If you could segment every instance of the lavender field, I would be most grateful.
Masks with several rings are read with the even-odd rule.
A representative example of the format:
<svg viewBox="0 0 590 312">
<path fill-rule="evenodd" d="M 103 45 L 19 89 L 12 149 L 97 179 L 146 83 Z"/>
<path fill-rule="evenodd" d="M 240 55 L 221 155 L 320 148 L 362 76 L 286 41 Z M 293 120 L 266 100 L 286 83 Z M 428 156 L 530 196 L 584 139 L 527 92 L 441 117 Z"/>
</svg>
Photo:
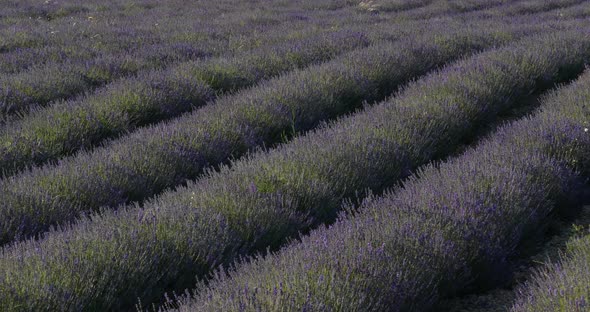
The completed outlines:
<svg viewBox="0 0 590 312">
<path fill-rule="evenodd" d="M 0 311 L 323 311 L 590 312 L 590 1 L 576 0 L 100 0 L 0 0 Z"/>
</svg>

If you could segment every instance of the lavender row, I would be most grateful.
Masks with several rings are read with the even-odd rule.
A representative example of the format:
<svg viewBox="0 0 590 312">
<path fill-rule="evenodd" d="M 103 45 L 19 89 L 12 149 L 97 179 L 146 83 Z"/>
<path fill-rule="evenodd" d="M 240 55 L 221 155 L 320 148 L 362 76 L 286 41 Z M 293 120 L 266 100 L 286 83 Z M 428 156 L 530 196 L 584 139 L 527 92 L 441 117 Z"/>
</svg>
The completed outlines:
<svg viewBox="0 0 590 312">
<path fill-rule="evenodd" d="M 447 28 L 444 35 L 431 35 L 373 46 L 353 52 L 331 62 L 290 73 L 254 87 L 220 99 L 216 102 L 170 122 L 141 129 L 104 147 L 60 161 L 57 165 L 33 169 L 0 181 L 0 190 L 4 199 L 0 204 L 0 240 L 4 243 L 44 231 L 52 224 L 70 220 L 84 211 L 95 210 L 102 206 L 114 207 L 128 202 L 142 200 L 200 175 L 205 168 L 219 164 L 264 144 L 274 144 L 287 139 L 295 133 L 313 128 L 323 120 L 330 119 L 360 107 L 364 101 L 374 101 L 386 96 L 402 83 L 448 61 L 455 59 L 466 53 L 510 39 L 510 33 L 523 34 L 512 29 L 481 30 L 475 26 L 470 32 L 462 25 L 454 33 Z"/>
<path fill-rule="evenodd" d="M 184 94 L 177 92 L 177 81 L 187 84 L 197 84 L 197 80 L 207 83 L 217 91 L 230 91 L 252 85 L 261 80 L 295 68 L 326 60 L 346 51 L 368 45 L 369 41 L 394 40 L 408 33 L 400 25 L 376 24 L 371 27 L 371 33 L 365 35 L 354 31 L 330 31 L 291 40 L 273 47 L 262 47 L 248 53 L 242 53 L 232 57 L 223 57 L 194 62 L 182 63 L 166 70 L 139 73 L 137 77 L 120 80 L 89 96 L 34 111 L 30 116 L 8 123 L 1 132 L 0 168 L 7 176 L 28 166 L 41 164 L 92 146 L 107 138 L 115 137 L 138 126 L 176 116 L 197 106 L 210 97 L 208 90 L 201 90 L 202 94 L 194 94 L 193 98 L 201 95 L 201 99 L 191 103 L 188 98 L 182 104 Z M 150 99 L 144 99 L 146 103 L 132 103 L 142 100 L 145 95 L 154 91 L 150 84 L 161 85 L 155 93 L 163 96 Z M 38 94 L 37 99 L 44 96 L 42 90 L 25 85 L 25 89 Z M 426 31 L 426 27 L 414 27 L 414 36 Z M 50 86 L 57 82 L 39 77 L 43 84 Z M 63 76 L 64 81 L 85 84 L 71 77 Z M 136 110 L 138 105 L 149 106 L 151 110 L 145 111 Z M 60 88 L 51 87 L 51 91 L 58 95 Z M 380 27 L 394 27 L 389 30 L 375 30 Z M 449 25 L 450 21 L 441 21 L 439 25 Z M 126 100 L 127 95 L 135 96 L 135 99 Z M 417 26 L 412 23 L 405 23 L 407 27 Z M 103 101 L 112 111 L 105 110 Z M 177 106 L 172 110 L 165 110 L 171 106 Z M 19 80 L 14 80 L 10 83 L 19 84 Z M 452 27 L 458 27 L 456 22 Z"/>
<path fill-rule="evenodd" d="M 561 79 L 581 69 L 583 61 L 589 58 L 590 37 L 580 32 L 573 31 L 528 39 L 506 48 L 490 51 L 457 63 L 409 86 L 397 97 L 267 152 L 262 152 L 211 173 L 207 177 L 147 202 L 143 207 L 131 206 L 91 215 L 64 229 L 51 231 L 41 240 L 16 243 L 4 249 L 0 262 L 0 301 L 5 305 L 1 308 L 89 310 L 124 309 L 133 305 L 137 297 L 145 304 L 158 301 L 165 291 L 180 290 L 194 283 L 194 277 L 203 278 L 220 264 L 229 264 L 239 256 L 279 246 L 289 237 L 335 218 L 344 199 L 363 195 L 357 192 L 369 188 L 377 192 L 409 174 L 412 169 L 432 159 L 444 156 L 460 145 L 470 132 L 515 104 L 519 96 L 527 94 L 548 80 Z M 274 114 L 264 121 L 272 121 L 281 116 Z M 217 155 L 222 144 L 213 146 Z M 171 170 L 160 166 L 159 173 Z M 218 142 L 218 137 L 210 137 L 211 142 Z M 301 108 L 301 116 L 310 116 Z"/>
<path fill-rule="evenodd" d="M 166 47 L 153 46 L 140 54 L 123 54 L 102 56 L 96 59 L 55 63 L 51 63 L 13 75 L 5 75 L 0 78 L 0 120 L 6 119 L 8 115 L 25 114 L 30 110 L 40 106 L 44 106 L 53 101 L 70 97 L 93 89 L 119 78 L 136 74 L 140 71 L 155 68 L 165 67 L 170 62 L 194 59 L 210 55 L 207 51 L 195 47 L 178 45 Z"/>
<path fill-rule="evenodd" d="M 84 148 L 89 148 L 106 139 L 115 137 L 145 125 L 174 117 L 204 105 L 214 97 L 214 90 L 219 92 L 247 87 L 266 78 L 278 75 L 283 72 L 331 59 L 340 54 L 370 44 L 362 33 L 341 31 L 318 35 L 274 47 L 260 49 L 252 54 L 239 55 L 231 58 L 214 58 L 203 61 L 181 63 L 164 70 L 157 70 L 119 81 L 89 96 L 76 100 L 56 104 L 44 109 L 37 110 L 19 120 L 7 124 L 0 134 L 0 170 L 9 175 L 29 166 L 42 164 L 48 161 L 55 160 Z"/>
<path fill-rule="evenodd" d="M 590 236 L 585 227 L 583 232 L 579 232 L 567 243 L 565 252 L 557 262 L 551 263 L 536 271 L 531 280 L 519 287 L 517 299 L 510 311 L 515 312 L 529 311 L 533 312 L 572 311 L 580 312 L 589 310 L 590 304 L 590 273 L 588 264 L 590 260 Z M 581 82 L 576 85 L 574 90 L 563 92 L 559 98 L 552 97 L 550 102 L 555 103 L 551 110 L 556 112 L 546 118 L 545 124 L 550 124 L 552 118 L 562 123 L 560 116 L 567 114 L 573 118 L 571 129 L 561 128 L 551 125 L 558 134 L 554 136 L 556 141 L 570 141 L 575 140 L 576 136 L 569 135 L 572 131 L 583 132 L 582 139 L 578 138 L 576 149 L 564 148 L 560 144 L 552 149 L 568 158 L 568 163 L 572 164 L 586 179 L 590 178 L 590 122 L 590 73 L 585 75 Z M 588 198 L 584 204 L 588 204 Z M 563 133 L 558 133 L 561 129 Z"/>
<path fill-rule="evenodd" d="M 590 261 L 590 235 L 586 234 L 585 236 L 576 238 L 569 241 L 567 245 L 567 249 L 565 253 L 558 262 L 549 264 L 535 274 L 532 281 L 528 282 L 519 289 L 519 295 L 510 312 L 546 312 L 561 311 L 582 312 L 587 311 L 590 307 L 590 268 L 588 264 Z M 590 100 L 589 96 L 585 96 L 586 101 Z"/>
<path fill-rule="evenodd" d="M 542 110 L 535 115 L 502 127 L 476 147 L 468 149 L 463 155 L 438 165 L 429 165 L 407 180 L 402 187 L 366 201 L 347 218 L 343 218 L 330 227 L 323 227 L 275 254 L 245 261 L 227 274 L 221 272 L 207 285 L 201 283 L 192 295 L 168 304 L 168 309 L 178 311 L 423 311 L 430 310 L 439 299 L 470 291 L 494 287 L 509 279 L 511 259 L 519 254 L 518 246 L 525 240 L 534 238 L 552 211 L 579 207 L 588 188 L 579 173 L 590 174 L 590 135 L 584 129 L 590 125 L 590 111 L 586 104 L 590 99 L 590 71 L 574 84 L 558 91 L 544 103 Z M 578 311 L 558 304 L 549 309 L 539 306 L 525 311 Z M 587 279 L 581 278 L 577 284 L 577 295 L 587 299 Z M 578 262 L 577 272 L 588 274 L 586 263 Z M 586 262 L 590 251 L 587 244 L 584 257 Z"/>
</svg>

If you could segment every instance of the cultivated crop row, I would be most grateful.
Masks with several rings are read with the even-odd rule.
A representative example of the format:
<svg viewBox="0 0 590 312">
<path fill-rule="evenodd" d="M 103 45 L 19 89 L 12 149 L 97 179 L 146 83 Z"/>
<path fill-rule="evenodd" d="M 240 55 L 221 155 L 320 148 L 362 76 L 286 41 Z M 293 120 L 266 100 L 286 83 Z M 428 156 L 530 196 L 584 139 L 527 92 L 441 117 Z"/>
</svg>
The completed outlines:
<svg viewBox="0 0 590 312">
<path fill-rule="evenodd" d="M 470 30 L 462 28 L 458 31 L 440 35 L 431 35 L 372 46 L 362 50 L 354 51 L 334 61 L 302 70 L 298 70 L 233 95 L 221 98 L 217 102 L 168 123 L 142 129 L 107 146 L 60 161 L 57 165 L 34 169 L 0 181 L 0 192 L 4 195 L 0 206 L 0 240 L 4 243 L 46 230 L 50 224 L 70 220 L 83 211 L 95 210 L 102 206 L 114 207 L 127 202 L 145 199 L 167 188 L 197 177 L 209 166 L 220 164 L 232 156 L 236 157 L 264 144 L 274 144 L 287 139 L 295 133 L 313 128 L 322 121 L 359 108 L 364 101 L 378 100 L 389 94 L 399 85 L 444 63 L 481 48 L 505 41 L 522 33 L 511 29 L 481 30 L 476 27 Z"/>
<path fill-rule="evenodd" d="M 204 105 L 214 97 L 214 91 L 232 90 L 252 85 L 266 78 L 278 75 L 283 72 L 331 59 L 337 55 L 369 44 L 368 39 L 361 33 L 341 31 L 328 33 L 293 41 L 274 47 L 263 48 L 253 52 L 229 58 L 214 58 L 199 62 L 182 63 L 167 69 L 149 72 L 113 83 L 96 93 L 80 99 L 56 104 L 44 109 L 40 109 L 17 121 L 7 124 L 0 137 L 0 169 L 9 174 L 31 165 L 38 164 L 57 159 L 81 149 L 91 147 L 108 138 L 116 137 L 137 127 L 171 118 Z"/>
<path fill-rule="evenodd" d="M 590 240 L 586 227 L 567 243 L 567 248 L 559 261 L 547 265 L 535 273 L 532 279 L 519 288 L 518 297 L 511 311 L 516 312 L 522 312 L 527 311 L 536 312 L 571 311 L 579 312 L 587 311 L 590 306 Z M 552 104 L 542 126 L 547 128 L 551 128 L 556 141 L 575 142 L 575 149 L 565 147 L 562 142 L 551 149 L 556 153 L 567 156 L 567 162 L 575 168 L 587 180 L 590 176 L 590 114 L 590 74 L 586 74 L 578 83 L 554 96 L 548 101 Z M 571 118 L 570 127 L 565 127 L 564 116 Z M 578 139 L 577 132 L 584 132 L 584 136 Z M 553 125 L 555 119 L 558 126 Z M 585 204 L 588 204 L 587 197 Z"/>
<path fill-rule="evenodd" d="M 513 312 L 544 312 L 563 311 L 582 312 L 587 311 L 590 306 L 590 268 L 588 264 L 590 263 L 590 235 L 586 234 L 585 236 L 573 239 L 568 242 L 566 251 L 559 262 L 549 264 L 535 274 L 532 281 L 527 282 L 524 286 L 520 288 L 519 297 L 510 311 Z M 589 101 L 588 96 L 584 100 Z"/>
<path fill-rule="evenodd" d="M 248 87 L 259 81 L 293 69 L 324 61 L 349 50 L 368 45 L 369 41 L 394 40 L 409 34 L 396 26 L 385 23 L 364 27 L 371 30 L 365 35 L 351 31 L 335 31 L 303 33 L 295 38 L 274 46 L 258 48 L 248 52 L 229 57 L 220 57 L 194 62 L 187 62 L 174 65 L 167 69 L 148 72 L 139 72 L 135 77 L 119 80 L 93 94 L 66 102 L 57 103 L 45 108 L 37 108 L 29 115 L 8 123 L 0 133 L 0 171 L 8 175 L 32 165 L 38 165 L 57 159 L 81 149 L 91 147 L 108 138 L 112 138 L 140 126 L 170 118 L 204 104 L 213 94 L 204 83 L 208 84 L 218 93 Z M 46 84 L 52 94 L 60 93 L 61 87 L 55 85 L 56 81 L 35 72 L 35 79 L 24 79 L 29 83 L 39 80 Z M 41 104 L 38 98 L 19 108 L 16 102 L 6 101 L 6 112 L 26 110 Z M 61 74 L 56 76 L 75 85 L 85 85 L 82 79 Z M 404 23 L 413 30 L 412 35 L 417 36 L 427 30 L 412 23 Z M 45 87 L 25 87 L 43 98 Z M 457 24 L 450 26 L 447 19 L 434 25 L 458 28 Z M 22 80 L 17 79 L 10 82 L 17 84 Z M 139 68 L 132 66 L 137 73 Z"/>
<path fill-rule="evenodd" d="M 501 112 L 514 106 L 518 98 L 554 80 L 561 80 L 580 71 L 590 55 L 590 37 L 583 32 L 571 31 L 533 38 L 459 62 L 407 87 L 399 96 L 267 152 L 260 152 L 195 182 L 147 202 L 143 207 L 122 207 L 116 212 L 105 210 L 64 229 L 50 232 L 41 240 L 18 243 L 5 248 L 0 261 L 2 308 L 87 310 L 122 309 L 131 307 L 138 297 L 145 305 L 160 300 L 164 291 L 181 290 L 194 282 L 194 277 L 203 278 L 220 264 L 229 264 L 239 256 L 279 246 L 289 237 L 335 218 L 344 199 L 361 196 L 364 189 L 379 191 L 410 174 L 411 170 L 432 159 L 442 157 L 455 149 L 481 124 L 491 121 Z M 220 144 L 214 148 L 218 154 Z M 312 115 L 304 111 L 302 116 Z"/>
<path fill-rule="evenodd" d="M 65 63 L 51 63 L 12 75 L 3 75 L 0 80 L 0 119 L 5 119 L 8 115 L 23 114 L 37 106 L 44 106 L 55 100 L 70 97 L 79 93 L 86 92 L 118 78 L 131 75 L 143 70 L 162 67 L 171 62 L 197 58 L 205 56 L 206 52 L 194 47 L 187 47 L 175 46 L 163 47 L 155 46 L 151 48 L 145 47 L 150 52 L 139 54 L 127 53 Z"/>
<path fill-rule="evenodd" d="M 298 242 L 265 259 L 258 259 L 241 266 L 229 276 L 221 274 L 208 287 L 202 286 L 193 299 L 183 300 L 179 311 L 427 311 L 437 300 L 468 290 L 496 286 L 510 276 L 510 262 L 523 240 L 535 236 L 553 210 L 579 207 L 588 188 L 576 171 L 587 175 L 590 171 L 590 135 L 584 129 L 590 125 L 590 111 L 586 103 L 590 100 L 590 71 L 574 84 L 555 93 L 545 103 L 541 112 L 532 117 L 505 126 L 478 146 L 439 166 L 430 165 L 406 181 L 403 188 L 365 202 L 353 216 L 339 221 L 331 227 L 318 229 Z M 573 261 L 549 276 L 557 279 L 541 281 L 535 292 L 542 300 L 533 300 L 535 307 L 520 307 L 514 311 L 579 311 L 588 298 L 588 272 L 587 262 L 590 252 L 587 242 L 576 245 Z"/>
</svg>

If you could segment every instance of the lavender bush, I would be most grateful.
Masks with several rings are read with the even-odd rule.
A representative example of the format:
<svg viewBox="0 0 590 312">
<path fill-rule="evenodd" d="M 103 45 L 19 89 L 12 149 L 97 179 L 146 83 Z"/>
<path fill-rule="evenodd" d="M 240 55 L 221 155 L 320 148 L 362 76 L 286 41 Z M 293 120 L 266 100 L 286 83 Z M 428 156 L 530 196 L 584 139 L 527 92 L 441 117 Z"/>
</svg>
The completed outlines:
<svg viewBox="0 0 590 312">
<path fill-rule="evenodd" d="M 405 182 L 402 188 L 388 192 L 382 197 L 368 199 L 357 211 L 328 227 L 323 227 L 277 253 L 264 258 L 260 257 L 241 264 L 228 274 L 221 272 L 207 286 L 202 282 L 192 296 L 185 296 L 176 303 L 169 303 L 167 309 L 179 311 L 422 311 L 430 309 L 439 299 L 472 289 L 493 287 L 506 280 L 510 273 L 509 261 L 518 253 L 518 246 L 525 239 L 535 236 L 553 210 L 572 209 L 582 203 L 588 187 L 581 183 L 590 174 L 590 135 L 584 130 L 589 126 L 590 75 L 589 71 L 576 82 L 547 98 L 540 112 L 534 116 L 503 127 L 476 147 L 470 149 L 462 155 L 439 165 L 429 165 Z M 523 301 L 511 311 L 586 311 L 590 278 L 587 263 L 590 253 L 588 238 L 573 245 L 573 254 L 569 261 L 553 268 L 553 272 L 542 271 Z"/>
<path fill-rule="evenodd" d="M 550 81 L 565 79 L 579 71 L 589 52 L 590 38 L 581 32 L 572 31 L 532 38 L 461 61 L 408 86 L 397 97 L 309 134 L 268 152 L 261 151 L 218 172 L 210 172 L 207 177 L 147 202 L 144 206 L 122 207 L 115 212 L 104 211 L 81 219 L 74 225 L 49 232 L 43 239 L 16 243 L 4 248 L 0 260 L 0 301 L 5 309 L 64 310 L 97 310 L 130 308 L 138 297 L 145 304 L 161 301 L 164 291 L 181 290 L 193 283 L 195 278 L 205 278 L 216 266 L 230 263 L 240 256 L 279 246 L 289 237 L 335 219 L 343 200 L 363 195 L 362 191 L 367 188 L 378 191 L 391 185 L 421 164 L 449 153 L 476 129 L 516 103 L 519 97 Z M 541 177 L 554 177 L 554 172 L 540 172 Z"/>
<path fill-rule="evenodd" d="M 588 310 L 590 302 L 590 274 L 588 263 L 590 256 L 590 236 L 586 233 L 581 236 L 572 238 L 568 243 L 564 254 L 557 262 L 548 264 L 537 271 L 531 279 L 519 288 L 518 297 L 511 310 L 512 312 L 529 311 L 574 311 L 579 312 Z M 586 74 L 572 89 L 561 93 L 559 97 L 555 96 L 549 100 L 555 104 L 550 108 L 551 112 L 545 119 L 542 125 L 550 129 L 553 134 L 552 138 L 554 142 L 568 142 L 569 146 L 560 144 L 551 148 L 554 153 L 566 158 L 568 164 L 573 167 L 586 178 L 590 177 L 590 148 L 587 143 L 590 136 L 590 110 L 587 103 L 590 99 L 590 75 Z M 558 128 L 563 125 L 562 116 L 567 115 L 571 119 L 570 128 Z"/>
<path fill-rule="evenodd" d="M 75 60 L 68 62 L 54 62 L 38 67 L 31 68 L 25 72 L 20 72 L 16 74 L 3 76 L 0 80 L 0 119 L 5 119 L 9 116 L 18 114 L 25 115 L 32 109 L 45 106 L 55 100 L 68 98 L 81 93 L 86 92 L 119 78 L 136 74 L 140 71 L 164 66 L 171 61 L 178 61 L 202 57 L 208 53 L 197 49 L 186 49 L 186 53 L 179 54 L 174 49 L 183 48 L 176 46 L 170 46 L 168 54 L 155 46 L 154 53 L 158 53 L 157 61 L 147 53 L 143 55 L 127 53 L 98 57 L 91 60 Z"/>
<path fill-rule="evenodd" d="M 587 311 L 590 306 L 590 272 L 588 264 L 590 257 L 590 235 L 586 235 L 569 241 L 566 252 L 559 262 L 549 264 L 535 274 L 532 281 L 528 282 L 519 289 L 519 296 L 516 302 L 510 310 L 512 312 L 542 312 L 565 311 L 580 312 Z"/>
</svg>

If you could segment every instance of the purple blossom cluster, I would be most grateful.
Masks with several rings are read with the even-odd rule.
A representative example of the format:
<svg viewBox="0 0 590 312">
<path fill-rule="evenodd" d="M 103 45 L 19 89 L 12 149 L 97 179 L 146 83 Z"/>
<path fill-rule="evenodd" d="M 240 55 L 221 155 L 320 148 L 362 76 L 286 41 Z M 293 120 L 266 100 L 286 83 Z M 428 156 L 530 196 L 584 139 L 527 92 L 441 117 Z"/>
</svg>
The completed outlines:
<svg viewBox="0 0 590 312">
<path fill-rule="evenodd" d="M 363 198 L 367 189 L 378 193 L 407 176 L 417 167 L 454 151 L 478 128 L 519 103 L 520 98 L 552 82 L 562 81 L 579 73 L 590 54 L 590 38 L 585 31 L 568 30 L 529 38 L 461 60 L 408 85 L 397 96 L 297 138 L 270 151 L 259 151 L 220 169 L 143 204 L 102 211 L 80 219 L 74 224 L 52 230 L 40 239 L 13 243 L 3 248 L 0 260 L 0 308 L 7 310 L 120 310 L 132 308 L 138 299 L 144 304 L 163 302 L 168 291 L 180 291 L 207 277 L 218 265 L 229 265 L 240 257 L 279 247 L 289 239 L 327 222 L 333 222 L 342 208 L 342 201 Z M 467 170 L 452 168 L 426 183 L 439 187 L 437 192 L 421 194 L 415 186 L 399 202 L 401 214 L 378 217 L 373 223 L 400 220 L 406 213 L 411 222 L 389 227 L 382 232 L 370 232 L 371 226 L 363 227 L 364 239 L 387 234 L 409 240 L 400 254 L 390 252 L 399 242 L 391 245 L 361 241 L 355 245 L 356 234 L 350 238 L 351 245 L 342 245 L 347 239 L 336 241 L 342 249 L 331 252 L 330 256 L 351 256 L 359 267 L 337 266 L 341 271 L 313 271 L 314 257 L 302 262 L 302 284 L 319 289 L 321 284 L 336 290 L 355 284 L 335 280 L 344 276 L 359 280 L 368 287 L 366 292 L 321 292 L 335 297 L 325 305 L 368 303 L 367 307 L 378 307 L 381 302 L 405 302 L 409 284 L 421 288 L 437 282 L 447 292 L 459 291 L 451 277 L 462 276 L 468 281 L 484 276 L 499 276 L 506 252 L 530 224 L 519 220 L 544 215 L 549 208 L 543 200 L 552 199 L 559 189 L 568 190 L 575 176 L 540 152 L 518 163 L 516 147 L 534 142 L 526 136 L 521 142 L 515 139 L 514 150 L 497 148 L 508 144 L 492 145 L 489 150 L 501 150 L 502 161 L 515 161 L 515 165 L 501 171 L 504 162 L 492 161 L 487 168 L 472 160 Z M 296 127 L 318 123 L 309 117 L 323 115 L 317 103 L 325 103 L 328 112 L 340 110 L 334 101 L 325 101 L 312 86 L 320 85 L 331 90 L 342 87 L 342 73 L 338 84 L 327 86 L 326 75 L 315 76 L 303 71 L 307 87 L 292 90 L 296 105 L 275 101 L 246 108 L 247 91 L 235 94 L 241 106 L 213 105 L 203 109 L 230 111 L 229 120 L 254 122 L 239 124 L 245 136 L 204 132 L 202 137 L 212 144 L 196 154 L 179 142 L 164 149 L 146 141 L 173 137 L 185 129 L 178 126 L 173 133 L 161 132 L 143 140 L 146 158 L 175 153 L 202 162 L 239 142 L 258 141 L 261 134 L 270 135 L 273 123 L 282 119 Z M 454 55 L 460 47 L 473 47 L 473 35 L 445 42 L 447 48 L 429 46 L 424 43 L 392 43 L 353 53 L 380 53 L 376 58 L 355 58 L 353 78 L 365 72 L 366 77 L 386 76 L 401 81 L 429 56 Z M 157 180 L 182 162 L 169 162 L 169 167 L 144 168 L 137 154 L 118 154 L 115 159 L 139 166 L 133 172 L 107 161 L 97 172 L 98 179 L 120 172 L 124 180 L 144 173 Z M 269 303 L 298 305 L 300 297 L 291 297 L 285 302 L 280 301 L 298 285 L 295 276 L 270 290 Z M 374 257 L 388 263 L 399 263 L 413 266 L 431 282 L 423 285 L 419 276 L 389 274 L 388 266 L 370 266 Z M 84 196 L 104 196 L 105 203 L 121 195 L 120 190 L 96 179 L 79 179 L 81 184 L 104 187 L 111 192 L 80 193 Z M 49 219 L 60 207 L 52 204 L 44 215 L 37 209 L 23 218 L 25 226 Z M 413 251 L 430 252 L 422 260 L 397 262 L 394 257 Z M 256 303 L 261 288 L 248 288 L 238 290 Z M 372 290 L 382 286 L 395 294 L 374 299 Z M 381 83 L 376 79 L 368 85 L 366 80 L 350 79 L 362 90 Z M 429 217 L 430 207 L 439 203 L 442 218 Z M 439 255 L 450 257 L 455 271 L 446 270 L 442 261 Z M 433 294 L 407 304 L 420 305 L 436 300 Z M 444 273 L 432 276 L 428 261 L 434 261 Z M 322 309 L 311 295 L 302 307 Z M 454 191 L 462 185 L 474 190 L 464 197 Z M 329 235 L 319 239 L 325 247 L 336 243 Z M 498 195 L 503 201 L 492 204 L 485 192 Z M 568 155 L 578 155 L 583 145 L 572 145 Z M 396 283 L 379 283 L 379 277 L 396 277 Z M 520 188 L 503 193 L 512 182 Z M 513 222 L 509 227 L 497 221 L 504 218 Z M 548 184 L 545 188 L 530 187 L 541 181 Z M 72 169 L 64 172 L 83 175 L 85 171 Z M 62 219 L 67 218 L 67 210 L 54 214 Z M 405 185 L 421 184 L 413 177 Z M 136 184 L 138 193 L 146 189 L 146 185 Z M 496 182 L 502 184 L 488 191 L 487 186 Z M 28 200 L 21 195 L 14 197 L 14 202 Z M 479 261 L 460 261 L 464 255 Z M 268 99 L 272 93 L 256 92 Z M 367 70 L 371 61 L 379 67 Z M 451 178 L 465 172 L 464 179 Z M 448 245 L 451 240 L 467 243 Z M 224 121 L 220 130 L 229 130 Z M 412 200 L 420 200 L 418 205 L 412 206 Z M 251 119 L 255 116 L 267 116 L 263 119 Z M 367 60 L 360 67 L 357 60 Z"/>
<path fill-rule="evenodd" d="M 573 209 L 586 201 L 589 186 L 585 183 L 590 175 L 590 136 L 585 130 L 590 120 L 590 71 L 573 83 L 550 94 L 537 114 L 504 126 L 477 146 L 443 163 L 422 168 L 399 188 L 387 192 L 381 197 L 373 197 L 329 227 L 322 227 L 276 253 L 243 261 L 228 273 L 220 271 L 206 284 L 201 282 L 194 292 L 168 304 L 164 310 L 187 311 L 423 311 L 431 309 L 439 299 L 474 290 L 480 290 L 500 285 L 510 277 L 510 261 L 520 253 L 518 248 L 523 241 L 536 237 L 552 212 Z M 590 272 L 587 267 L 590 256 L 590 235 L 570 245 L 570 254 L 565 261 L 541 272 L 511 311 L 588 311 Z"/>
<path fill-rule="evenodd" d="M 290 72 L 230 95 L 218 98 L 216 102 L 169 122 L 143 128 L 108 145 L 61 160 L 56 164 L 34 169 L 0 180 L 0 192 L 4 195 L 0 206 L 0 241 L 4 243 L 24 238 L 47 230 L 50 225 L 71 220 L 80 214 L 107 206 L 113 208 L 132 201 L 141 201 L 164 190 L 200 176 L 206 168 L 226 162 L 231 157 L 238 157 L 262 145 L 271 146 L 288 139 L 297 133 L 314 128 L 322 121 L 350 112 L 361 107 L 364 101 L 369 103 L 384 98 L 405 82 L 438 66 L 469 53 L 523 36 L 528 31 L 509 27 L 489 28 L 474 25 L 470 31 L 464 24 L 458 24 L 456 31 L 446 28 L 443 34 L 427 34 L 414 38 L 372 45 L 366 48 L 350 52 L 329 62 Z M 207 94 L 207 88 L 183 78 L 192 74 L 176 75 L 182 83 L 171 84 L 177 90 L 182 90 L 185 96 L 172 92 L 154 92 L 138 101 L 135 93 L 129 95 L 132 110 L 139 113 L 158 112 L 160 102 L 153 102 L 156 108 L 149 107 L 150 97 L 162 99 L 176 99 L 184 107 L 182 100 L 196 94 Z M 43 139 L 48 141 L 56 137 L 48 148 L 61 148 L 55 141 L 64 137 L 64 149 L 73 147 L 67 145 L 69 140 L 78 138 L 76 133 L 63 126 L 47 132 Z M 78 120 L 76 128 L 81 132 L 99 122 L 101 117 Z M 97 109 L 103 110 L 107 120 L 117 120 L 118 111 L 97 103 Z M 15 145 L 32 154 L 36 152 L 30 144 Z M 19 158 L 5 156 L 5 163 L 15 162 Z M 354 33 L 351 42 L 359 42 L 358 37 Z M 174 81 L 175 76 L 163 76 L 169 81 Z M 83 115 L 89 112 L 70 109 Z M 107 132 L 98 127 L 96 133 Z M 93 138 L 81 136 L 78 140 Z M 129 92 L 124 86 L 121 93 Z"/>
</svg>

